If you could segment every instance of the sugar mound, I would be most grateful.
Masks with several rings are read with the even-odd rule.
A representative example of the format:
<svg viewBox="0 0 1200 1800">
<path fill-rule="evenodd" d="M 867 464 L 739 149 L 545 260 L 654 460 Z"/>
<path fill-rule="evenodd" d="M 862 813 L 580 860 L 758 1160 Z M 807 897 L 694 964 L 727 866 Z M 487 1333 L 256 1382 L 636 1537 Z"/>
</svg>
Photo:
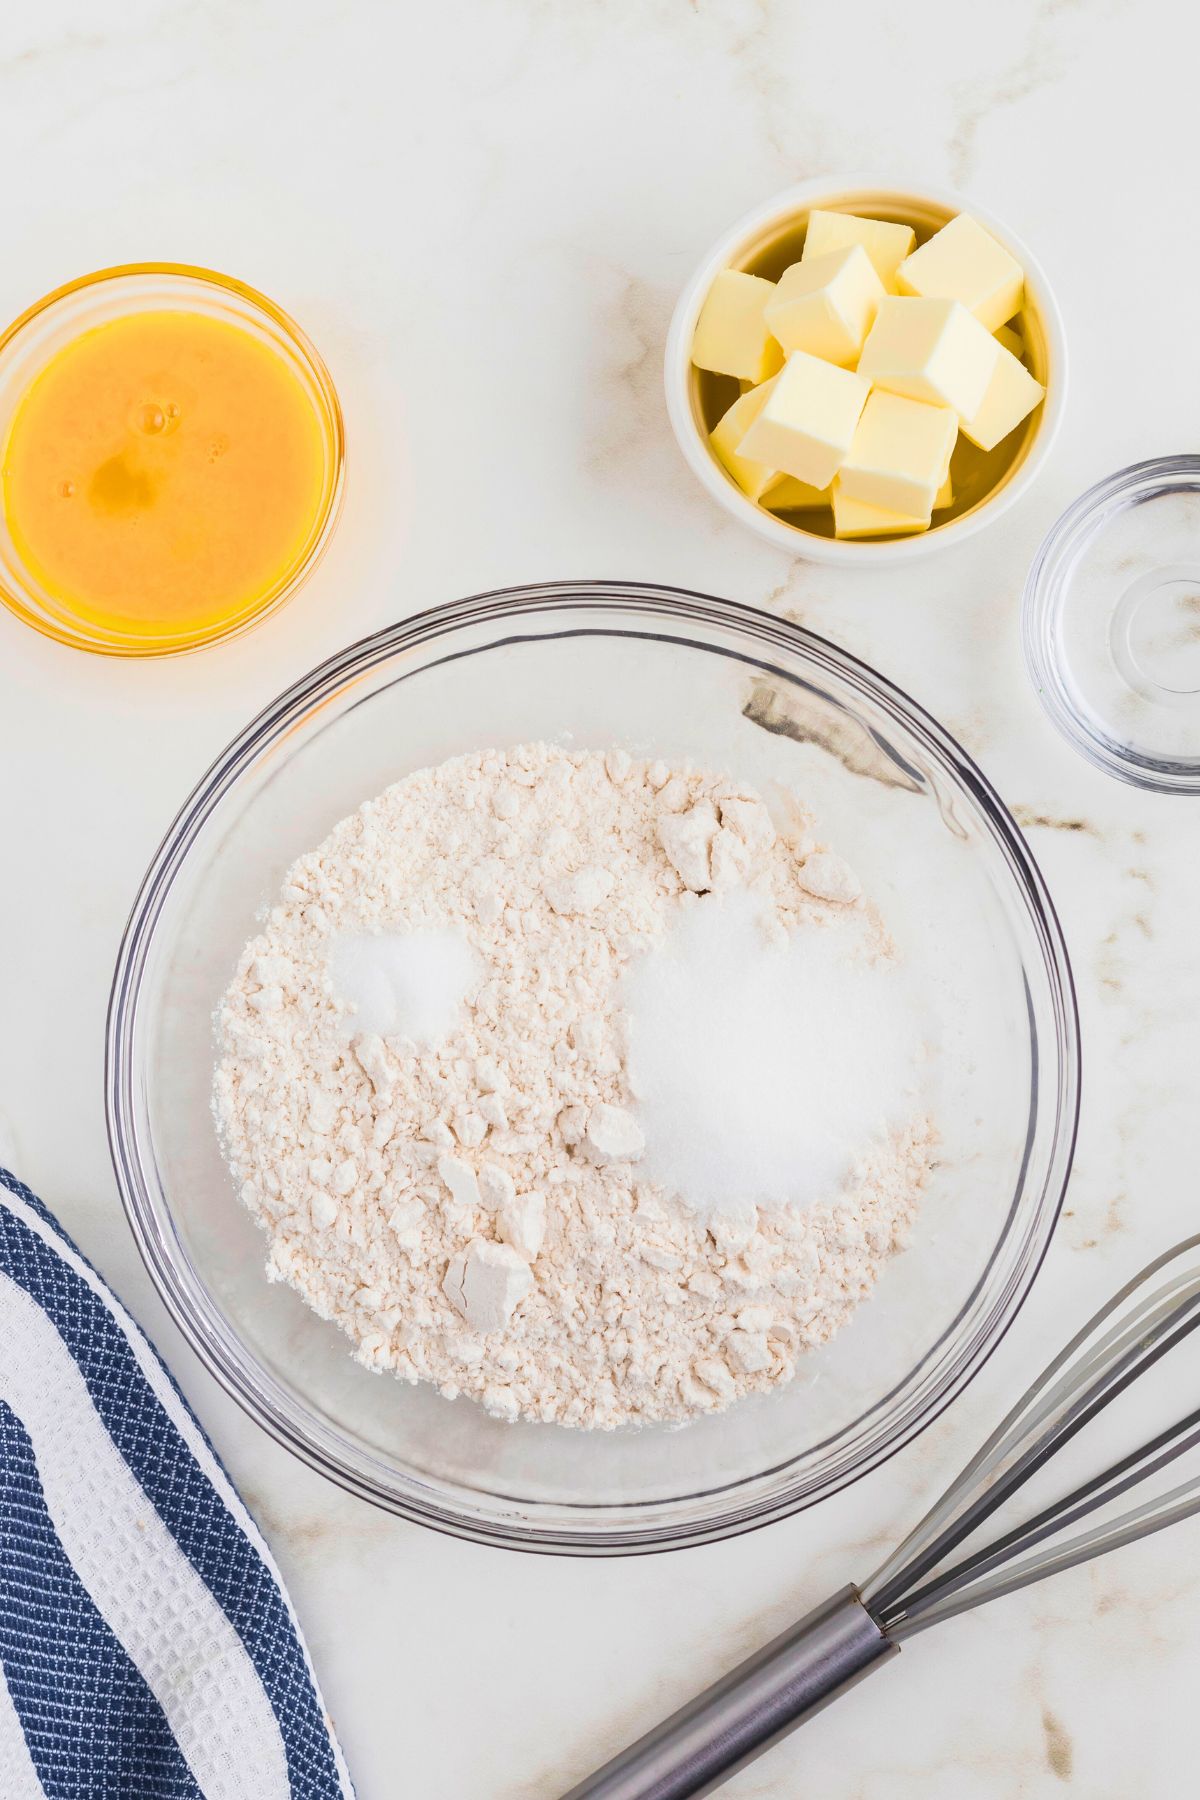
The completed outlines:
<svg viewBox="0 0 1200 1800">
<path fill-rule="evenodd" d="M 910 1112 L 920 1039 L 903 973 L 893 962 L 865 957 L 860 918 L 801 927 L 782 940 L 769 932 L 762 901 L 743 890 L 686 903 L 663 940 L 630 963 L 620 996 L 628 1014 L 628 1071 L 646 1144 L 639 1171 L 668 1189 L 701 1218 L 748 1212 L 753 1207 L 807 1206 L 832 1196 L 869 1145 L 876 1144 Z"/>
<path fill-rule="evenodd" d="M 350 1029 L 382 1038 L 405 1037 L 420 1047 L 431 1045 L 447 1035 L 457 1022 L 460 1009 L 483 972 L 462 928 L 448 927 L 402 933 L 342 935 L 333 942 L 329 969 L 337 998 L 351 1011 Z"/>
</svg>

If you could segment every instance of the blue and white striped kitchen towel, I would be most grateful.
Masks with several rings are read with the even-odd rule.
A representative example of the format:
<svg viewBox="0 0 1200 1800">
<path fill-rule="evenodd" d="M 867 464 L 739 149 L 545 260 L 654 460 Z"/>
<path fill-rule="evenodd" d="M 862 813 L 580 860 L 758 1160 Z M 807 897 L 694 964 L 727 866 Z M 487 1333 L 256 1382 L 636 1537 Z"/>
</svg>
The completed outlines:
<svg viewBox="0 0 1200 1800">
<path fill-rule="evenodd" d="M 33 1194 L 0 1168 L 0 1797 L 11 1800 L 352 1800 L 353 1791 L 296 1619 L 269 1552 L 196 1420 L 142 1332 Z"/>
</svg>

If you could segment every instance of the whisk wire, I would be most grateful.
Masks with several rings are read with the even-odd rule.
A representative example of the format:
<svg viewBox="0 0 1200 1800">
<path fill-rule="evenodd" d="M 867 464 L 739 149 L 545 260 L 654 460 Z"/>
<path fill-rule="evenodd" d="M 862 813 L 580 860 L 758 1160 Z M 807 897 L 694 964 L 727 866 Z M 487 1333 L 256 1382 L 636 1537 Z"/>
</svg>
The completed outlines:
<svg viewBox="0 0 1200 1800">
<path fill-rule="evenodd" d="M 992 1545 L 975 1553 L 926 1587 L 917 1589 L 904 1603 L 905 1612 L 911 1615 L 929 1592 L 938 1590 L 953 1576 L 969 1579 L 972 1574 L 987 1572 L 1016 1547 L 1034 1543 L 1072 1523 L 1146 1479 L 1195 1444 L 1198 1435 L 1190 1430 L 1200 1419 L 1199 1410 L 1178 1421 L 1132 1451 L 1101 1474 L 1061 1496 L 1028 1521 L 1012 1528 Z M 1128 1355 L 1121 1358 L 1121 1373 L 1110 1369 L 1080 1395 L 1065 1415 L 1026 1451 L 974 1506 L 964 1510 L 953 1527 L 906 1571 L 907 1580 L 914 1580 L 940 1560 L 967 1537 L 1010 1496 L 1151 1365 L 1200 1325 L 1200 1312 L 1169 1337 L 1155 1341 L 1142 1332 L 1138 1346 L 1144 1353 L 1139 1362 Z M 889 1606 L 889 1594 L 879 1593 L 874 1602 L 877 1617 Z M 1155 1454 L 1174 1444 L 1164 1455 Z"/>
<path fill-rule="evenodd" d="M 1013 1592 L 1163 1530 L 1200 1512 L 1200 1478 L 1147 1502 L 1129 1514 L 1116 1527 L 1097 1526 L 1092 1532 L 1084 1533 L 1057 1552 L 1046 1553 L 1012 1565 L 1000 1580 L 988 1584 L 984 1592 L 968 1587 L 930 1607 L 928 1611 L 911 1620 L 903 1615 L 887 1627 L 888 1636 L 897 1643 L 946 1619 Z M 1166 1503 L 1183 1494 L 1191 1496 L 1187 1501 L 1171 1507 Z"/>
<path fill-rule="evenodd" d="M 1183 1502 L 1200 1483 L 1192 1481 L 1135 1509 L 1115 1524 L 1099 1525 L 1056 1549 L 1011 1562 L 1012 1555 L 1031 1551 L 1143 1483 L 1200 1442 L 1200 1408 L 1157 1433 L 1090 1480 L 1077 1485 L 989 1545 L 934 1573 L 992 1515 L 1137 1379 L 1200 1326 L 1200 1271 L 1188 1264 L 1147 1295 L 1147 1280 L 1200 1245 L 1196 1237 L 1158 1259 L 1116 1295 L 1046 1368 L 928 1514 L 862 1590 L 865 1605 L 884 1630 L 902 1636 L 931 1623 L 1159 1528 L 1159 1516 L 1173 1500 L 1181 1501 L 1161 1523 L 1188 1515 L 1200 1501 Z M 1121 1311 L 1136 1296 L 1133 1311 Z M 988 1580 L 1007 1565 L 1007 1574 Z"/>
<path fill-rule="evenodd" d="M 1121 1465 L 1079 1486 L 1029 1520 L 1006 1533 L 992 1545 L 981 1549 L 904 1599 L 902 1617 L 910 1621 L 939 1602 L 941 1598 L 959 1590 L 1004 1564 L 1013 1549 L 1030 1549 L 1097 1511 L 1100 1507 L 1143 1482 L 1200 1441 L 1200 1429 L 1191 1429 L 1182 1443 L 1143 1463 L 1150 1452 L 1182 1436 L 1186 1425 L 1200 1424 L 1200 1411 L 1162 1433 L 1123 1460 Z M 1121 1479 L 1113 1479 L 1134 1464 L 1139 1465 Z M 983 1598 L 995 1597 L 991 1587 Z"/>
</svg>

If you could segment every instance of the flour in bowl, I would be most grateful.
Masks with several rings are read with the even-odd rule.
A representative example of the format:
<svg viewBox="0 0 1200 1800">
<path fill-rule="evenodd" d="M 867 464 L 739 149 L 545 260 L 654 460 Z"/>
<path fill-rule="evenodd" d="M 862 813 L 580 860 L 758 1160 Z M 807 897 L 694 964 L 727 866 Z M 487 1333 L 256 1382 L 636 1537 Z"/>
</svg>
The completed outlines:
<svg viewBox="0 0 1200 1800">
<path fill-rule="evenodd" d="M 222 1000 L 214 1109 L 242 1199 L 269 1235 L 268 1270 L 349 1334 L 364 1365 L 477 1398 L 495 1415 L 593 1427 L 687 1419 L 789 1380 L 800 1356 L 838 1331 L 908 1234 L 931 1166 L 935 1135 L 913 1081 L 921 1049 L 886 932 L 851 871 L 795 805 L 777 820 L 755 791 L 721 774 L 537 744 L 468 755 L 411 775 L 361 807 L 293 867 Z"/>
</svg>

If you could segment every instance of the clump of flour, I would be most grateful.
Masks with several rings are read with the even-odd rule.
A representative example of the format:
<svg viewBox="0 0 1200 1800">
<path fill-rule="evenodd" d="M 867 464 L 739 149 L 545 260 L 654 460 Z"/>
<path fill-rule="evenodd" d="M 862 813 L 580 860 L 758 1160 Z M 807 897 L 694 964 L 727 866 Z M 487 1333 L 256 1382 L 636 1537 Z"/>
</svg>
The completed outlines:
<svg viewBox="0 0 1200 1800">
<path fill-rule="evenodd" d="M 293 867 L 260 935 L 247 945 L 219 1012 L 218 1125 L 244 1201 L 269 1234 L 268 1269 L 349 1334 L 364 1365 L 479 1398 L 492 1414 L 596 1427 L 693 1417 L 789 1379 L 802 1352 L 827 1340 L 844 1323 L 908 1233 L 931 1164 L 933 1128 L 878 1057 L 864 1104 L 840 1102 L 817 1056 L 790 1082 L 781 1066 L 768 1096 L 776 1112 L 820 1075 L 822 1106 L 783 1121 L 773 1147 L 745 1139 L 747 1096 L 718 1119 L 719 1180 L 706 1182 L 679 1152 L 687 1108 L 663 1091 L 671 1024 L 669 959 L 688 932 L 738 944 L 714 1018 L 736 1031 L 738 973 L 755 983 L 747 929 L 791 972 L 773 994 L 791 1006 L 808 978 L 806 1027 L 774 1014 L 780 1056 L 847 1030 L 830 1012 L 852 988 L 866 1031 L 881 1020 L 879 987 L 892 974 L 886 937 L 846 863 L 815 838 L 802 812 L 778 829 L 757 793 L 721 775 L 538 744 L 460 757 L 410 776 L 363 806 Z M 721 1058 L 692 1070 L 721 1099 Z M 784 1179 L 785 1161 L 807 1141 L 810 1165 Z M 640 1031 L 646 1095 L 637 1093 Z"/>
</svg>

